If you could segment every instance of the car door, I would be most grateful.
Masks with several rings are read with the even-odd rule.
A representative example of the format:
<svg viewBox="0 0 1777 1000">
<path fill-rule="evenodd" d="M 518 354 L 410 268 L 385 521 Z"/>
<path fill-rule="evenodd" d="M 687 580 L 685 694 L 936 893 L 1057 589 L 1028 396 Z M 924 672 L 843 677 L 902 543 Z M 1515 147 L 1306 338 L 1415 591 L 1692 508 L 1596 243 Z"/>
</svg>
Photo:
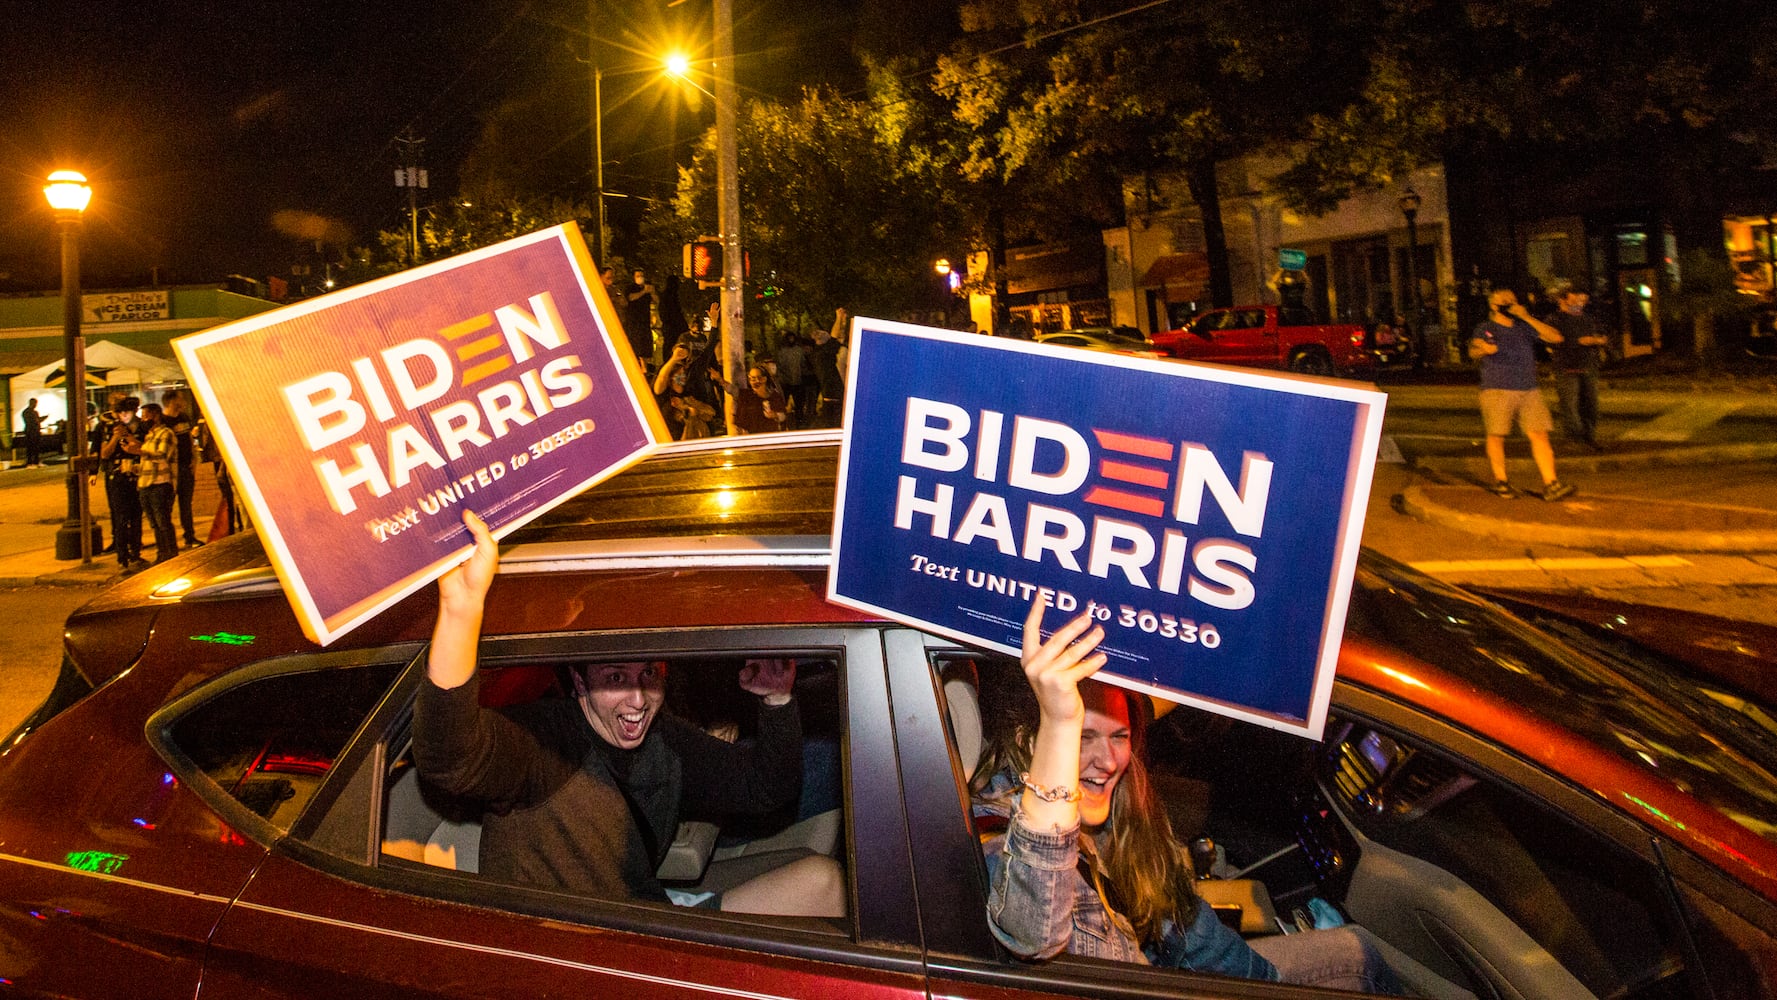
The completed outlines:
<svg viewBox="0 0 1777 1000">
<path fill-rule="evenodd" d="M 1205 998 L 1311 995 L 1302 989 L 1066 956 L 1038 964 L 1014 959 L 992 936 L 987 924 L 985 871 L 968 807 L 967 779 L 982 737 L 968 661 L 980 654 L 913 630 L 892 630 L 885 637 L 895 729 L 908 821 L 913 832 L 913 856 L 932 997 L 980 1000 L 1017 1000 L 1041 997 L 1116 997 L 1187 996 Z"/>
<path fill-rule="evenodd" d="M 1268 367 L 1276 367 L 1280 360 L 1275 330 L 1266 330 L 1266 310 L 1258 308 L 1242 308 L 1229 311 L 1223 328 L 1213 333 L 1213 347 L 1211 356 L 1205 359 L 1234 365 Z"/>
<path fill-rule="evenodd" d="M 416 664 L 369 722 L 311 810 L 275 850 L 222 920 L 211 943 L 200 997 L 496 997 L 556 995 L 665 997 L 842 995 L 867 1000 L 921 997 L 925 994 L 906 828 L 894 764 L 880 637 L 874 629 L 813 628 L 670 631 L 483 641 L 483 664 L 550 664 L 566 657 L 662 658 L 675 665 L 687 657 L 786 656 L 835 661 L 845 823 L 839 853 L 851 882 L 844 919 L 764 917 L 601 899 L 493 882 L 476 874 L 397 856 L 386 840 L 394 806 L 384 813 L 420 675 Z"/>
</svg>

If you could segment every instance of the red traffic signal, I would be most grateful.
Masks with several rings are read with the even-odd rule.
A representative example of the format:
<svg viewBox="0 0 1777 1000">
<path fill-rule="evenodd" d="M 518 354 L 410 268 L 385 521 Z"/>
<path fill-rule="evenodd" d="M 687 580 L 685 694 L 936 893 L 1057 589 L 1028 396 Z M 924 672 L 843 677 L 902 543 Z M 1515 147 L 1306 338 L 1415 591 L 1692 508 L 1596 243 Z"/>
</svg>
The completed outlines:
<svg viewBox="0 0 1777 1000">
<path fill-rule="evenodd" d="M 684 244 L 682 277 L 698 281 L 700 286 L 720 284 L 723 276 L 723 248 L 720 241 L 711 237 Z"/>
</svg>

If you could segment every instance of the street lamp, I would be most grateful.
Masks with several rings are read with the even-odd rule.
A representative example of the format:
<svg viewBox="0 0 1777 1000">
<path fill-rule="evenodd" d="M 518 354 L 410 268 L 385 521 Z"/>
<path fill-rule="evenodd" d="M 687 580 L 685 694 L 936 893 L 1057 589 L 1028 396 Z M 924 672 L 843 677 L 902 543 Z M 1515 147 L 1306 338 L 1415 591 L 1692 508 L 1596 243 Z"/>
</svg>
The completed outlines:
<svg viewBox="0 0 1777 1000">
<path fill-rule="evenodd" d="M 83 565 L 90 565 L 95 545 L 86 477 L 86 413 L 84 343 L 81 335 L 79 242 L 82 214 L 91 200 L 92 190 L 81 172 L 60 169 L 50 175 L 44 193 L 53 209 L 61 237 L 65 396 L 68 512 L 55 538 L 55 559 L 63 560 L 81 559 Z"/>
<path fill-rule="evenodd" d="M 1408 236 L 1408 251 L 1406 261 L 1406 278 L 1409 288 L 1406 304 L 1409 342 L 1414 346 L 1414 369 L 1423 370 L 1425 347 L 1421 340 L 1422 306 L 1416 271 L 1417 243 L 1416 234 L 1416 218 L 1422 202 L 1421 198 L 1410 186 L 1398 199 L 1399 207 L 1406 220 Z"/>
<path fill-rule="evenodd" d="M 602 133 L 603 120 L 602 101 L 602 81 L 607 75 L 598 61 L 596 35 L 592 41 L 593 49 L 590 54 L 593 66 L 593 118 L 595 178 L 598 261 L 600 268 L 609 265 L 609 247 L 603 150 Z M 688 79 L 690 63 L 687 57 L 674 52 L 661 60 L 661 70 L 674 77 Z M 652 69 L 622 71 L 609 75 L 621 77 Z"/>
</svg>

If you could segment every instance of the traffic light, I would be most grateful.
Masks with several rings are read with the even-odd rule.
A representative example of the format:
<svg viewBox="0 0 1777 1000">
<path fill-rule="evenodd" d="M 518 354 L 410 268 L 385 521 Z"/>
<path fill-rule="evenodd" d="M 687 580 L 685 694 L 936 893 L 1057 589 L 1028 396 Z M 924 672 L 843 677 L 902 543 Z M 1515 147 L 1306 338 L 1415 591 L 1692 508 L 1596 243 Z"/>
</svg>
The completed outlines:
<svg viewBox="0 0 1777 1000">
<path fill-rule="evenodd" d="M 723 247 L 720 241 L 712 237 L 705 237 L 684 245 L 682 277 L 697 281 L 700 288 L 719 286 L 723 278 Z"/>
</svg>

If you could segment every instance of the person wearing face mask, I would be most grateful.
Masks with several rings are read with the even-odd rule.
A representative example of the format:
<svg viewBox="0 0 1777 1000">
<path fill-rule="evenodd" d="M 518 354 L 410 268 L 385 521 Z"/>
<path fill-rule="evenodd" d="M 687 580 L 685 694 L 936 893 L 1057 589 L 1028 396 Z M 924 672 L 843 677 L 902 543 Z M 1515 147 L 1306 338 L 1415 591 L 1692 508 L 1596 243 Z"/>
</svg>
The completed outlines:
<svg viewBox="0 0 1777 1000">
<path fill-rule="evenodd" d="M 1022 650 L 1024 681 L 982 686 L 983 723 L 989 743 L 973 788 L 976 825 L 982 833 L 989 880 L 988 919 L 993 935 L 1017 956 L 1043 960 L 1061 953 L 1303 985 L 1399 993 L 1400 982 L 1367 933 L 1349 926 L 1246 940 L 1223 924 L 1195 892 L 1188 854 L 1174 837 L 1163 805 L 1147 777 L 1141 756 L 1145 716 L 1134 693 L 1090 679 L 1107 660 L 1096 648 L 1104 632 L 1084 614 L 1041 639 L 1043 600 L 1037 599 L 1024 625 Z"/>
<path fill-rule="evenodd" d="M 796 801 L 800 790 L 802 738 L 793 660 L 749 660 L 737 676 L 741 689 L 759 697 L 758 738 L 745 744 L 727 743 L 664 711 L 666 663 L 655 661 L 593 663 L 570 668 L 571 696 L 495 710 L 479 705 L 476 657 L 486 600 L 497 570 L 498 549 L 481 518 L 466 510 L 463 519 L 476 543 L 470 557 L 439 580 L 439 607 L 414 720 L 414 760 L 422 777 L 442 791 L 472 800 L 483 808 L 478 872 L 490 879 L 604 897 L 749 912 L 784 913 L 786 900 L 801 902 L 805 916 L 836 916 L 844 912 L 843 877 L 834 859 L 817 855 L 803 858 L 718 894 L 669 891 L 654 875 L 673 841 L 682 812 L 759 816 Z"/>
<path fill-rule="evenodd" d="M 1506 440 L 1515 421 L 1530 442 L 1533 458 L 1543 481 L 1542 498 L 1548 501 L 1561 501 L 1577 492 L 1574 486 L 1561 482 L 1556 475 L 1555 459 L 1549 437 L 1554 422 L 1537 384 L 1535 343 L 1561 344 L 1564 339 L 1560 331 L 1535 317 L 1519 303 L 1511 289 L 1496 289 L 1489 295 L 1490 317 L 1475 328 L 1470 344 L 1470 355 L 1480 359 L 1482 384 L 1480 403 L 1486 435 L 1485 450 L 1494 479 L 1491 491 L 1502 498 L 1515 498 L 1519 491 L 1509 483 L 1506 460 Z"/>
</svg>

